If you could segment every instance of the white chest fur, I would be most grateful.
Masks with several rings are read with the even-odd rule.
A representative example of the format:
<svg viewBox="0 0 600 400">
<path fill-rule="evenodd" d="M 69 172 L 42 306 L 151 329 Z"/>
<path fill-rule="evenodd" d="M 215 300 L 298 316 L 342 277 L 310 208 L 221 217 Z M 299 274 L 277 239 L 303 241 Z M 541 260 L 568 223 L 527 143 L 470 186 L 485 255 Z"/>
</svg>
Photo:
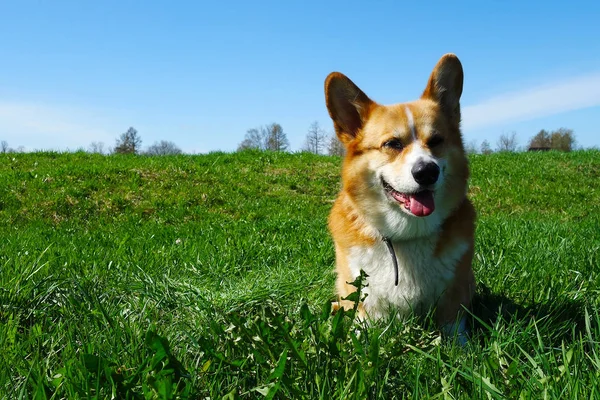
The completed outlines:
<svg viewBox="0 0 600 400">
<path fill-rule="evenodd" d="M 367 281 L 368 286 L 362 290 L 368 295 L 363 304 L 369 317 L 377 319 L 395 311 L 400 316 L 405 316 L 411 313 L 423 313 L 430 309 L 439 299 L 453 278 L 456 265 L 468 248 L 468 243 L 460 241 L 438 256 L 434 254 L 437 237 L 431 237 L 397 242 L 393 244 L 398 263 L 398 286 L 394 282 L 394 266 L 391 254 L 383 241 L 378 241 L 372 246 L 362 246 L 352 248 L 349 255 L 349 266 L 354 279 L 359 275 L 362 268 L 368 276 Z"/>
</svg>

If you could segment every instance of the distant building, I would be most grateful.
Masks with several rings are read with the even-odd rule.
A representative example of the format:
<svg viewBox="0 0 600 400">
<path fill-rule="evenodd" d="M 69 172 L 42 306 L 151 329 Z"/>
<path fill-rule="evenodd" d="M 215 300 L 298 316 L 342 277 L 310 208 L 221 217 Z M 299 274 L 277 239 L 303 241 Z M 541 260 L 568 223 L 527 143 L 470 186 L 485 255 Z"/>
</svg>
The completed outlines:
<svg viewBox="0 0 600 400">
<path fill-rule="evenodd" d="M 551 150 L 551 147 L 547 146 L 530 146 L 528 149 L 528 151 L 547 151 Z"/>
</svg>

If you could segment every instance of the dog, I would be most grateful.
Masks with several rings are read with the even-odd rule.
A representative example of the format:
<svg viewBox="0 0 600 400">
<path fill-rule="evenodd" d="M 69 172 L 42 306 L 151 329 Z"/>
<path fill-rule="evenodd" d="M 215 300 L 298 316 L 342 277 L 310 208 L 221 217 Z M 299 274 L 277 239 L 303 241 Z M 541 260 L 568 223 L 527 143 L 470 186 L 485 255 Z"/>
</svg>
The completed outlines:
<svg viewBox="0 0 600 400">
<path fill-rule="evenodd" d="M 332 72 L 325 80 L 326 105 L 337 136 L 345 148 L 341 177 L 342 187 L 329 214 L 328 227 L 335 246 L 338 300 L 333 307 L 351 309 L 356 304 L 347 297 L 357 289 L 351 283 L 359 276 L 361 268 L 367 276 L 363 293 L 367 295 L 358 305 L 359 319 L 379 319 L 393 312 L 401 318 L 411 314 L 424 315 L 433 310 L 437 326 L 446 334 L 456 334 L 463 345 L 468 339 L 465 309 L 469 309 L 475 289 L 475 281 L 472 266 L 476 212 L 467 196 L 469 168 L 461 133 L 460 99 L 463 87 L 463 67 L 456 55 L 448 53 L 438 61 L 420 98 L 411 102 L 383 106 L 372 100 L 347 77 L 340 72 Z"/>
</svg>

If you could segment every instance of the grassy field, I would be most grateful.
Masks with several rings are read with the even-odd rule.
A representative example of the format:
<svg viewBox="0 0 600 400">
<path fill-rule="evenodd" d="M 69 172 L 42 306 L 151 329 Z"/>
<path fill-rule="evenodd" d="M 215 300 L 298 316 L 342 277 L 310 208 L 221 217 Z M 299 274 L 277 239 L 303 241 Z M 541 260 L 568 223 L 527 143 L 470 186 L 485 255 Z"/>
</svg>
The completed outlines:
<svg viewBox="0 0 600 400">
<path fill-rule="evenodd" d="M 582 151 L 567 153 L 472 155 L 470 195 L 479 213 L 474 269 L 479 287 L 472 318 L 474 338 L 465 350 L 441 339 L 429 319 L 388 322 L 366 328 L 352 321 L 352 313 L 329 314 L 329 303 L 333 298 L 333 247 L 326 228 L 326 218 L 339 187 L 340 158 L 302 154 L 247 153 L 165 157 L 139 157 L 44 153 L 0 155 L 0 398 L 199 398 L 416 399 L 525 398 L 600 399 L 600 151 Z"/>
</svg>

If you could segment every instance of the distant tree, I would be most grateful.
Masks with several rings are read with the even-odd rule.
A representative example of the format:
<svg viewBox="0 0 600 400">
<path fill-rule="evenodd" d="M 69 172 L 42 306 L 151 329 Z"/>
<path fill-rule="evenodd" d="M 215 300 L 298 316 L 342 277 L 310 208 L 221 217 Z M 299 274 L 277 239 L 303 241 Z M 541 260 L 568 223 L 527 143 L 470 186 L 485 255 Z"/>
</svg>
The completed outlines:
<svg viewBox="0 0 600 400">
<path fill-rule="evenodd" d="M 568 152 L 574 149 L 576 141 L 573 129 L 560 128 L 550 133 L 550 147 L 555 150 L 559 150 L 561 151 Z"/>
<path fill-rule="evenodd" d="M 241 151 L 249 149 L 258 149 L 258 147 L 254 146 L 252 142 L 247 138 L 246 137 L 243 141 L 238 144 L 237 151 Z"/>
<path fill-rule="evenodd" d="M 325 149 L 327 137 L 325 131 L 320 127 L 318 122 L 316 121 L 310 125 L 306 138 L 305 145 L 303 149 L 309 152 L 316 154 L 321 154 Z"/>
<path fill-rule="evenodd" d="M 280 124 L 276 123 L 272 123 L 268 125 L 250 129 L 248 130 L 244 139 L 238 146 L 238 152 L 247 149 L 267 150 L 276 151 L 284 151 L 288 149 L 289 143 L 287 137 Z"/>
<path fill-rule="evenodd" d="M 276 123 L 273 123 L 267 126 L 268 133 L 267 140 L 267 149 L 273 151 L 277 151 L 279 152 L 287 150 L 289 146 L 289 142 L 285 133 L 280 125 Z"/>
<path fill-rule="evenodd" d="M 484 140 L 481 144 L 480 151 L 482 154 L 491 154 L 493 151 L 488 140 Z"/>
<path fill-rule="evenodd" d="M 267 142 L 268 132 L 263 126 L 258 128 L 254 128 L 247 130 L 245 138 L 238 146 L 238 151 L 249 149 L 266 150 L 267 146 Z"/>
<path fill-rule="evenodd" d="M 104 143 L 102 142 L 92 142 L 89 147 L 89 152 L 91 153 L 95 153 L 104 154 Z"/>
<path fill-rule="evenodd" d="M 145 154 L 150 155 L 158 156 L 165 155 L 175 155 L 182 154 L 182 150 L 178 147 L 177 147 L 175 143 L 168 141 L 162 140 L 159 142 L 155 142 L 153 145 L 149 146 L 145 153 Z"/>
<path fill-rule="evenodd" d="M 534 148 L 550 148 L 551 146 L 551 141 L 549 131 L 548 133 L 545 129 L 541 129 L 535 136 L 531 138 L 528 147 L 529 149 Z"/>
<path fill-rule="evenodd" d="M 9 150 L 9 146 L 7 141 L 3 140 L 0 143 L 0 149 L 1 153 L 7 153 Z"/>
<path fill-rule="evenodd" d="M 137 154 L 140 150 L 142 141 L 139 135 L 137 130 L 132 127 L 130 127 L 125 133 L 121 134 L 120 138 L 118 138 L 114 150 L 115 153 L 124 154 Z"/>
<path fill-rule="evenodd" d="M 506 134 L 502 134 L 498 140 L 497 145 L 497 151 L 502 152 L 515 152 L 517 149 L 517 145 L 516 132 L 513 131 L 510 135 Z"/>
<path fill-rule="evenodd" d="M 345 148 L 343 144 L 341 143 L 336 134 L 332 134 L 329 139 L 327 150 L 327 154 L 334 156 L 344 156 L 345 154 Z"/>
<path fill-rule="evenodd" d="M 477 154 L 478 151 L 477 146 L 477 141 L 474 139 L 465 145 L 465 152 L 468 154 Z"/>
<path fill-rule="evenodd" d="M 574 149 L 576 143 L 574 131 L 572 129 L 564 128 L 559 128 L 559 129 L 549 132 L 543 129 L 538 132 L 535 136 L 531 138 L 528 147 L 530 149 L 542 148 L 555 150 L 568 152 Z"/>
</svg>

